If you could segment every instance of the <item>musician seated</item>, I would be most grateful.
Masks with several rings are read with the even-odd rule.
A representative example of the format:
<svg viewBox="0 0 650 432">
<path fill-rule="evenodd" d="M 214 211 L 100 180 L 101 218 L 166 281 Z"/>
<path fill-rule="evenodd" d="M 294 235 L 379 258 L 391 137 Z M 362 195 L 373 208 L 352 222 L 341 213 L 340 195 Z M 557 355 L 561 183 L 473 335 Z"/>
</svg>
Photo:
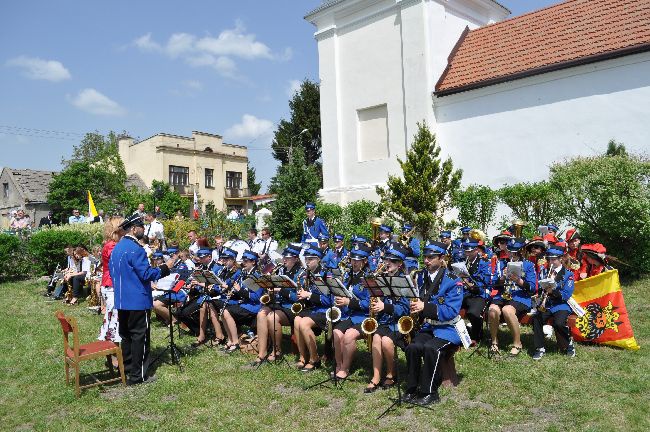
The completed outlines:
<svg viewBox="0 0 650 432">
<path fill-rule="evenodd" d="M 395 383 L 395 361 L 394 352 L 396 344 L 403 346 L 404 342 L 402 335 L 398 333 L 396 325 L 398 318 L 404 315 L 408 315 L 409 309 L 409 300 L 402 297 L 395 298 L 385 297 L 373 297 L 370 302 L 370 310 L 378 323 L 376 331 L 368 334 L 367 327 L 362 322 L 362 328 L 365 334 L 372 337 L 371 349 L 372 355 L 373 375 L 368 386 L 364 389 L 364 393 L 372 393 L 380 387 L 384 389 L 393 387 Z M 409 252 L 407 248 L 400 244 L 395 244 L 385 252 L 383 262 L 385 269 L 384 276 L 404 276 L 405 266 L 404 262 Z M 386 366 L 385 379 L 381 379 L 383 362 Z"/>
<path fill-rule="evenodd" d="M 72 284 L 72 297 L 66 300 L 69 305 L 73 305 L 77 304 L 78 300 L 83 294 L 83 288 L 86 281 L 86 275 L 90 274 L 91 268 L 91 262 L 87 248 L 80 246 L 74 249 L 74 257 L 78 266 L 78 270 L 67 274 L 64 278 Z"/>
<path fill-rule="evenodd" d="M 487 289 L 490 282 L 490 265 L 487 259 L 484 258 L 484 253 L 485 247 L 482 241 L 475 240 L 471 238 L 461 244 L 466 258 L 465 265 L 471 277 L 463 280 L 464 286 L 464 298 L 462 307 L 466 309 L 466 315 L 472 325 L 469 334 L 472 341 L 480 341 L 483 336 L 483 315 L 486 302 L 488 295 Z"/>
<path fill-rule="evenodd" d="M 323 256 L 320 262 L 321 267 L 325 269 L 333 269 L 338 267 L 338 263 L 335 258 L 333 250 L 331 250 L 329 246 L 329 242 L 330 238 L 328 234 L 321 233 L 318 237 L 318 248 L 322 250 Z"/>
<path fill-rule="evenodd" d="M 256 278 L 260 276 L 257 266 L 259 258 L 257 253 L 250 251 L 245 251 L 242 256 L 242 267 L 239 280 L 233 283 L 232 294 L 223 312 L 221 319 L 223 323 L 227 334 L 228 340 L 226 347 L 226 353 L 232 353 L 239 350 L 239 334 L 238 329 L 243 325 L 251 327 L 255 322 L 257 314 L 261 307 L 260 298 L 263 293 L 263 289 L 249 290 L 244 284 L 245 279 Z"/>
<path fill-rule="evenodd" d="M 461 320 L 459 314 L 463 299 L 463 282 L 447 270 L 444 257 L 448 254 L 448 246 L 441 242 L 429 241 L 424 248 L 424 262 L 425 268 L 416 274 L 416 282 L 418 289 L 419 298 L 411 302 L 410 311 L 416 324 L 421 319 L 425 320 L 422 326 L 405 349 L 408 373 L 404 400 L 421 405 L 435 403 L 440 400 L 438 389 L 442 382 L 442 374 L 440 364 L 440 358 L 445 351 L 455 349 L 462 342 L 454 325 Z"/>
<path fill-rule="evenodd" d="M 322 294 L 316 287 L 310 279 L 313 275 L 319 277 L 325 277 L 326 271 L 321 268 L 321 259 L 323 255 L 323 250 L 316 247 L 311 247 L 304 252 L 305 261 L 307 265 L 306 270 L 300 278 L 297 294 L 298 303 L 303 307 L 294 320 L 294 331 L 299 353 L 298 369 L 304 372 L 310 372 L 322 365 L 317 351 L 316 336 L 313 330 L 323 331 L 327 325 L 325 312 L 332 305 L 330 297 Z"/>
<path fill-rule="evenodd" d="M 362 278 L 369 272 L 368 261 L 371 251 L 367 245 L 355 245 L 350 252 L 351 270 L 345 273 L 343 280 L 344 285 L 352 292 L 355 298 L 335 297 L 335 304 L 341 311 L 341 318 L 334 326 L 333 334 L 336 365 L 335 373 L 337 378 L 346 379 L 349 375 L 350 367 L 357 350 L 356 341 L 362 337 L 361 323 L 368 316 L 370 299 L 368 291 L 362 284 Z"/>
<path fill-rule="evenodd" d="M 172 325 L 176 324 L 176 317 L 169 315 L 169 305 L 182 304 L 187 300 L 188 294 L 188 289 L 180 288 L 177 292 L 167 293 L 154 298 L 153 305 L 154 314 L 167 325 Z M 178 251 L 175 247 L 169 247 L 167 251 L 169 258 L 175 261 L 174 266 L 170 268 L 170 275 L 177 273 L 181 275 L 181 279 L 185 280 L 187 278 L 189 271 L 179 256 Z M 160 260 L 159 258 L 155 260 L 160 266 Z M 163 264 L 164 262 L 164 255 L 163 258 Z M 158 253 L 162 255 L 159 251 Z"/>
<path fill-rule="evenodd" d="M 208 340 L 206 336 L 208 318 L 212 324 L 215 335 L 213 342 L 220 344 L 225 342 L 225 336 L 218 317 L 218 312 L 223 305 L 224 295 L 224 291 L 230 288 L 238 274 L 235 261 L 237 253 L 231 249 L 225 248 L 220 257 L 224 262 L 224 266 L 217 276 L 221 278 L 224 283 L 222 286 L 213 285 L 206 287 L 205 284 L 192 280 L 190 287 L 200 293 L 197 297 L 196 302 L 200 306 L 199 313 L 199 334 L 196 341 L 193 345 L 195 347 L 205 344 Z M 200 248 L 196 255 L 200 260 L 195 270 L 212 270 L 215 263 L 212 262 L 212 251 L 207 248 Z"/>
<path fill-rule="evenodd" d="M 74 258 L 74 246 L 69 245 L 64 248 L 66 256 L 66 268 L 63 269 L 61 273 L 61 277 L 54 282 L 53 286 L 48 285 L 48 294 L 52 296 L 54 300 L 59 300 L 63 299 L 63 295 L 67 291 L 68 287 L 68 281 L 64 277 L 66 274 L 76 270 L 76 262 Z"/>
<path fill-rule="evenodd" d="M 270 301 L 261 308 L 257 316 L 258 348 L 258 356 L 254 364 L 261 364 L 264 360 L 275 361 L 282 353 L 282 326 L 292 326 L 296 315 L 291 310 L 291 306 L 298 300 L 294 289 L 286 288 L 280 289 L 276 288 L 270 294 Z M 301 251 L 300 247 L 290 244 L 283 250 L 283 265 L 277 268 L 277 275 L 285 275 L 297 282 L 302 270 L 299 258 Z M 269 335 L 272 341 L 272 353 L 268 353 Z"/>
<path fill-rule="evenodd" d="M 575 357 L 576 353 L 568 324 L 568 317 L 572 311 L 567 301 L 571 298 L 574 290 L 574 274 L 563 265 L 561 260 L 564 253 L 563 249 L 553 246 L 547 250 L 546 257 L 549 264 L 548 273 L 548 278 L 540 280 L 540 290 L 543 298 L 539 306 L 540 312 L 533 316 L 533 325 L 535 352 L 532 360 L 539 360 L 545 355 L 545 339 L 543 327 L 549 317 L 553 319 L 552 325 L 555 331 L 558 348 L 570 357 Z M 546 279 L 556 282 L 551 286 L 545 288 L 541 286 Z"/>
<path fill-rule="evenodd" d="M 492 283 L 496 292 L 492 299 L 488 312 L 490 333 L 492 343 L 490 348 L 493 353 L 499 354 L 498 334 L 500 321 L 502 316 L 512 334 L 513 341 L 510 355 L 515 356 L 521 352 L 522 348 L 519 319 L 531 309 L 531 296 L 536 288 L 537 276 L 534 264 L 529 260 L 524 260 L 523 253 L 525 253 L 525 238 L 513 238 L 508 242 L 507 247 L 511 254 L 509 260 L 498 260 L 498 266 L 493 273 Z M 515 273 L 508 273 L 508 265 L 512 262 L 522 262 L 521 276 Z"/>
<path fill-rule="evenodd" d="M 582 253 L 583 265 L 580 270 L 580 279 L 584 279 L 595 276 L 605 271 L 612 269 L 607 262 L 606 247 L 599 243 L 592 244 L 584 244 L 581 249 Z"/>
</svg>

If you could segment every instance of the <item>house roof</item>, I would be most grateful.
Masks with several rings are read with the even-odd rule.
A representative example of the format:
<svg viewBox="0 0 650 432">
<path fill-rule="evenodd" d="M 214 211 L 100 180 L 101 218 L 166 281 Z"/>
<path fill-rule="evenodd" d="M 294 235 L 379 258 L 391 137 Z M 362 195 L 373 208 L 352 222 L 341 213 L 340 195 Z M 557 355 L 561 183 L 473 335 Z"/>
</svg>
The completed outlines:
<svg viewBox="0 0 650 432">
<path fill-rule="evenodd" d="M 126 180 L 124 184 L 127 189 L 134 187 L 138 190 L 141 191 L 145 191 L 145 193 L 148 189 L 147 185 L 137 173 L 133 173 L 128 175 Z"/>
<path fill-rule="evenodd" d="M 562 3 L 470 31 L 464 32 L 448 59 L 448 65 L 436 85 L 436 95 L 441 96 L 579 65 L 650 50 L 650 0 L 569 0 Z"/>
<path fill-rule="evenodd" d="M 47 197 L 49 185 L 52 180 L 53 175 L 57 174 L 57 172 L 47 171 L 40 171 L 28 169 L 18 169 L 6 168 L 20 192 L 23 198 L 27 202 L 47 202 Z"/>
</svg>

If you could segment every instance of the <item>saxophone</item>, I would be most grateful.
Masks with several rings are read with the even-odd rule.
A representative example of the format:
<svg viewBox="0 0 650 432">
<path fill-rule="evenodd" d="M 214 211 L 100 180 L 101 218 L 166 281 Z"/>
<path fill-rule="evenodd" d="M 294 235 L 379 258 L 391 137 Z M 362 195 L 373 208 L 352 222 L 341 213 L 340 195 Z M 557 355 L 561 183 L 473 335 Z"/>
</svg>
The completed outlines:
<svg viewBox="0 0 650 432">
<path fill-rule="evenodd" d="M 361 329 L 364 335 L 366 335 L 366 342 L 369 351 L 371 349 L 372 343 L 373 334 L 377 331 L 378 327 L 378 322 L 372 309 L 372 306 L 378 301 L 377 297 L 370 297 L 369 312 L 368 318 L 364 319 L 361 325 Z M 371 274 L 370 277 L 375 277 L 383 272 L 383 268 L 385 267 L 385 263 L 381 263 L 377 268 L 374 273 Z"/>
<path fill-rule="evenodd" d="M 409 315 L 403 316 L 399 318 L 397 325 L 397 329 L 401 334 L 405 335 L 406 343 L 409 344 L 411 340 L 411 333 L 416 329 L 416 325 L 419 321 L 419 313 L 411 312 Z M 410 275 L 410 276 L 413 281 L 417 290 L 417 283 L 415 279 L 416 274 L 418 270 L 413 270 Z M 411 305 L 417 303 L 418 299 L 419 298 L 412 298 L 410 301 Z"/>
</svg>

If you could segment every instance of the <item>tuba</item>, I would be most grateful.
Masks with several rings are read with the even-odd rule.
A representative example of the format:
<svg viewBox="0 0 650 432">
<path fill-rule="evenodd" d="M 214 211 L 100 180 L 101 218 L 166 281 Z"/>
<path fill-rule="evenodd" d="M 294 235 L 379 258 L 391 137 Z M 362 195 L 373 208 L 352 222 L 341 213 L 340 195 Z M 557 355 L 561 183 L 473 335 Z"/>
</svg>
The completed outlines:
<svg viewBox="0 0 650 432">
<path fill-rule="evenodd" d="M 370 245 L 373 249 L 376 248 L 379 242 L 379 228 L 383 221 L 380 217 L 376 217 L 371 220 L 372 230 L 372 245 Z"/>
<path fill-rule="evenodd" d="M 514 231 L 514 237 L 521 237 L 523 229 L 527 223 L 520 219 L 516 219 L 518 220 L 513 221 Z"/>
</svg>

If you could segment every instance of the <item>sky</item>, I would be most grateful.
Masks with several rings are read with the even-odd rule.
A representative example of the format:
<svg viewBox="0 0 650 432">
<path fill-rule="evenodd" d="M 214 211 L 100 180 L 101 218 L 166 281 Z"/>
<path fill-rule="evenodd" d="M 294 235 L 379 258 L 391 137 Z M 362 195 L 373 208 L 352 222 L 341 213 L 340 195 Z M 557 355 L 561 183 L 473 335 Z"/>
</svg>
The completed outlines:
<svg viewBox="0 0 650 432">
<path fill-rule="evenodd" d="M 318 55 L 313 26 L 303 19 L 304 15 L 321 4 L 321 0 L 226 1 L 116 0 L 108 2 L 26 0 L 0 3 L 0 167 L 60 171 L 62 158 L 67 158 L 86 132 L 126 131 L 135 139 L 144 139 L 161 132 L 189 137 L 194 130 L 222 135 L 225 142 L 249 147 L 249 163 L 255 168 L 265 190 L 277 167 L 270 150 L 274 130 L 281 119 L 290 119 L 288 102 L 302 79 L 318 80 Z M 555 0 L 499 0 L 515 16 L 559 2 Z"/>
</svg>

